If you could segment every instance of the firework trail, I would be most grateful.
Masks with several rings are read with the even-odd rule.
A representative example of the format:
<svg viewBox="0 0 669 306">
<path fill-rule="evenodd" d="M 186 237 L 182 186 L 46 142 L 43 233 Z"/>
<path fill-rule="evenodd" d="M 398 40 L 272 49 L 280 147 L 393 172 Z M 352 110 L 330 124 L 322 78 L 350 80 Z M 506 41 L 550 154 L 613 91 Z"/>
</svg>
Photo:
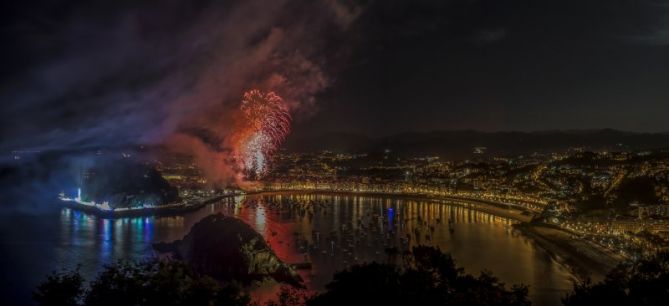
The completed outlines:
<svg viewBox="0 0 669 306">
<path fill-rule="evenodd" d="M 265 92 L 255 89 L 244 93 L 241 105 L 242 123 L 235 138 L 235 154 L 238 165 L 248 177 L 260 178 L 266 173 L 268 160 L 284 140 L 290 131 L 291 119 L 288 106 L 282 98 L 273 92 Z"/>
</svg>

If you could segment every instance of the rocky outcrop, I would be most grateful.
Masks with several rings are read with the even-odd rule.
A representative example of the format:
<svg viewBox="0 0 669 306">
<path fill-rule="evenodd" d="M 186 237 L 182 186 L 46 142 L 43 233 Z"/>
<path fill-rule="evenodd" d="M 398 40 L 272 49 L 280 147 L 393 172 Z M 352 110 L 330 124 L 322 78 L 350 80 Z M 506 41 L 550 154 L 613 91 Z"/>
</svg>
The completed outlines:
<svg viewBox="0 0 669 306">
<path fill-rule="evenodd" d="M 197 271 L 222 281 L 237 281 L 246 285 L 269 279 L 299 287 L 303 287 L 301 278 L 290 266 L 282 262 L 275 254 L 260 235 L 244 222 L 238 219 L 218 214 L 209 216 L 194 225 L 190 232 L 183 239 L 170 243 L 155 244 L 155 248 L 160 252 L 172 254 L 175 258 L 187 262 Z"/>
</svg>

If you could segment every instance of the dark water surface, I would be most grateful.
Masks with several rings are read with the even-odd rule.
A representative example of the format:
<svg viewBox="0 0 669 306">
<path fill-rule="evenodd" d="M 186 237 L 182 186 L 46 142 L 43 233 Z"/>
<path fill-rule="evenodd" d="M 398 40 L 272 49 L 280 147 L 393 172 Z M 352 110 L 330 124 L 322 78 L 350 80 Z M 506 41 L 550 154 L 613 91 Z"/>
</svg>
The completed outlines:
<svg viewBox="0 0 669 306">
<path fill-rule="evenodd" d="M 534 305 L 560 305 L 559 299 L 571 286 L 572 275 L 543 251 L 511 228 L 514 221 L 456 205 L 380 197 L 312 195 L 293 195 L 251 196 L 209 205 L 197 211 L 179 216 L 106 219 L 65 208 L 46 214 L 26 216 L 0 216 L 0 284 L 2 297 L 15 303 L 0 303 L 6 305 L 30 303 L 30 292 L 49 272 L 63 268 L 70 269 L 80 266 L 82 272 L 89 280 L 104 265 L 120 259 L 144 259 L 155 256 L 151 243 L 170 241 L 182 238 L 196 222 L 208 215 L 219 212 L 241 218 L 264 236 L 280 258 L 289 263 L 309 261 L 313 263 L 313 269 L 301 272 L 309 288 L 320 289 L 330 280 L 333 273 L 351 264 L 375 260 L 383 263 L 389 259 L 383 250 L 387 247 L 396 246 L 403 248 L 418 244 L 434 245 L 452 254 L 457 264 L 473 275 L 487 269 L 507 284 L 522 283 L 530 286 L 530 295 Z"/>
</svg>

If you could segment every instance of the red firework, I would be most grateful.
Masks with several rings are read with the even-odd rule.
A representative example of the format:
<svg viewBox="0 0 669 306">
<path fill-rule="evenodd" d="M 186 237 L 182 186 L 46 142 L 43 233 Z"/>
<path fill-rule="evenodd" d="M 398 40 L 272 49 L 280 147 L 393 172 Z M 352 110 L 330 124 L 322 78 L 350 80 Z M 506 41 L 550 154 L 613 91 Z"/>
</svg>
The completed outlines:
<svg viewBox="0 0 669 306">
<path fill-rule="evenodd" d="M 238 134 L 236 144 L 237 157 L 241 168 L 248 174 L 252 174 L 259 178 L 266 173 L 268 159 L 278 148 L 290 131 L 291 119 L 288 106 L 282 98 L 273 92 L 269 92 L 265 93 L 259 90 L 255 89 L 244 93 L 241 105 L 241 111 L 243 115 L 243 122 L 242 127 Z"/>
</svg>

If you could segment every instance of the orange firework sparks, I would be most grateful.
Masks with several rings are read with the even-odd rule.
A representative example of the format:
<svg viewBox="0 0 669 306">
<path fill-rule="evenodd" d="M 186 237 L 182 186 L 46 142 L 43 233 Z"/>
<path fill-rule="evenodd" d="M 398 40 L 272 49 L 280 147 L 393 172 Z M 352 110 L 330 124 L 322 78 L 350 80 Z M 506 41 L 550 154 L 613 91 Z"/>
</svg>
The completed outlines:
<svg viewBox="0 0 669 306">
<path fill-rule="evenodd" d="M 279 96 L 273 92 L 269 92 L 265 93 L 259 90 L 255 89 L 244 93 L 241 106 L 241 110 L 243 117 L 243 121 L 237 135 L 235 143 L 236 158 L 239 166 L 247 176 L 252 176 L 258 178 L 265 174 L 267 170 L 267 163 L 269 158 L 278 148 L 290 131 L 291 118 L 288 107 L 284 100 Z"/>
</svg>

